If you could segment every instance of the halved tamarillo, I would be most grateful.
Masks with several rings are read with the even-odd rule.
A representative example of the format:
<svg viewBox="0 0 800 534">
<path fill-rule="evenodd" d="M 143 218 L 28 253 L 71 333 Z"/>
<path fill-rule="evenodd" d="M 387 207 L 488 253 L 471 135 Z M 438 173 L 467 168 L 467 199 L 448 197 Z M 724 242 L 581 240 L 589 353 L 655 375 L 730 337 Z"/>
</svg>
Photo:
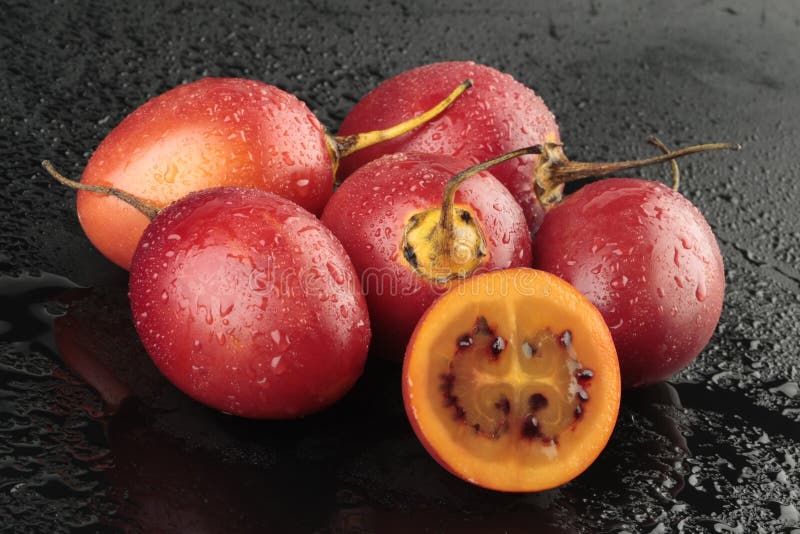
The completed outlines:
<svg viewBox="0 0 800 534">
<path fill-rule="evenodd" d="M 443 467 L 464 480 L 489 489 L 514 492 L 540 491 L 564 484 L 584 471 L 603 450 L 615 426 L 620 400 L 620 374 L 614 346 L 609 330 L 596 308 L 572 286 L 552 274 L 527 268 L 494 271 L 464 280 L 438 299 L 426 312 L 418 324 L 407 347 L 402 376 L 403 397 L 410 424 L 426 449 Z"/>
<path fill-rule="evenodd" d="M 486 170 L 500 162 L 539 151 L 539 146 L 525 148 L 473 167 L 462 161 L 448 156 L 412 153 L 388 155 L 368 163 L 352 175 L 336 191 L 323 212 L 322 221 L 340 239 L 359 273 L 369 306 L 378 353 L 390 359 L 402 359 L 402 350 L 421 315 L 434 300 L 456 281 L 480 272 L 530 265 L 530 240 L 522 211 L 508 191 Z"/>
<path fill-rule="evenodd" d="M 207 78 L 174 88 L 146 102 L 117 125 L 99 145 L 84 170 L 81 182 L 87 186 L 112 187 L 147 200 L 152 205 L 163 207 L 193 191 L 218 186 L 233 186 L 263 189 L 291 200 L 318 216 L 333 191 L 334 177 L 339 160 L 350 153 L 410 130 L 441 112 L 468 87 L 470 82 L 461 80 L 450 88 L 451 93 L 408 121 L 394 123 L 385 129 L 331 137 L 303 101 L 277 87 L 258 81 L 236 78 Z M 82 227 L 93 244 L 110 260 L 127 269 L 138 241 L 149 221 L 137 210 L 113 197 L 86 190 L 78 192 L 77 209 Z"/>
</svg>

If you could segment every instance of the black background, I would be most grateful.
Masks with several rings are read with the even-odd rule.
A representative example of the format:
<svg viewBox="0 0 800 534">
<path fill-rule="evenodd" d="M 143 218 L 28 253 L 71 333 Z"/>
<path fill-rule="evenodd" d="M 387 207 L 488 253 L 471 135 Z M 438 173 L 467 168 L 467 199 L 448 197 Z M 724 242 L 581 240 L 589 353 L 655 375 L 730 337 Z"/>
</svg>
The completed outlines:
<svg viewBox="0 0 800 534">
<path fill-rule="evenodd" d="M 399 2 L 20 2 L 0 1 L 0 491 L 0 532 L 102 531 L 106 530 L 220 532 L 789 532 L 799 527 L 800 398 L 797 394 L 800 309 L 800 224 L 797 207 L 800 172 L 800 4 L 796 1 L 573 1 Z M 84 237 L 74 213 L 74 194 L 48 180 L 37 164 L 51 158 L 68 174 L 78 177 L 94 147 L 122 118 L 146 100 L 178 84 L 207 76 L 242 76 L 274 84 L 301 97 L 333 132 L 352 105 L 383 79 L 426 62 L 468 59 L 495 66 L 534 89 L 556 114 L 568 155 L 582 159 L 623 159 L 653 154 L 644 138 L 655 133 L 671 147 L 711 141 L 743 142 L 744 152 L 696 156 L 682 162 L 683 193 L 701 209 L 716 233 L 726 262 L 728 286 L 722 320 L 707 349 L 695 363 L 668 383 L 625 395 L 617 429 L 605 453 L 582 477 L 564 487 L 535 495 L 503 495 L 474 488 L 444 472 L 417 443 L 402 411 L 397 366 L 373 360 L 355 390 L 335 408 L 301 421 L 276 423 L 233 420 L 191 403 L 157 376 L 132 333 L 125 297 L 126 273 L 106 261 Z M 112 416 L 91 388 L 65 370 L 49 330 L 58 319 L 131 385 L 137 399 Z M 667 168 L 646 170 L 649 177 L 668 181 Z M 94 289 L 74 290 L 54 304 L 51 300 L 75 284 Z"/>
</svg>

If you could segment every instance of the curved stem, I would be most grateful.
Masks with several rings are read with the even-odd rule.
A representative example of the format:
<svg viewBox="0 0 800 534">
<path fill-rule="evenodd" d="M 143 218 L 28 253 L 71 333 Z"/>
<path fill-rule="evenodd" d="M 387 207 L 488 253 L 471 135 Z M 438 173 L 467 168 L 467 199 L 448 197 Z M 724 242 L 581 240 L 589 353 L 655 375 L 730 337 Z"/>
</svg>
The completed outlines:
<svg viewBox="0 0 800 534">
<path fill-rule="evenodd" d="M 535 145 L 511 152 L 473 166 L 460 172 L 448 181 L 444 190 L 439 226 L 445 233 L 452 234 L 454 225 L 453 223 L 457 215 L 455 211 L 455 195 L 458 188 L 465 180 L 474 175 L 484 171 L 495 165 L 499 164 L 511 159 L 525 155 L 542 153 L 542 145 Z"/>
<path fill-rule="evenodd" d="M 162 210 L 149 202 L 124 191 L 109 187 L 81 183 L 67 178 L 57 171 L 53 165 L 49 160 L 44 160 L 41 164 L 48 173 L 56 180 L 62 184 L 73 189 L 113 196 L 122 200 L 139 211 L 151 220 L 154 219 Z"/>
<path fill-rule="evenodd" d="M 537 194 L 543 204 L 550 204 L 560 199 L 560 194 L 557 189 L 560 185 L 586 178 L 612 174 L 617 172 L 674 160 L 679 157 L 701 152 L 720 150 L 741 150 L 741 145 L 734 143 L 715 143 L 692 146 L 644 159 L 615 162 L 602 162 L 596 163 L 571 161 L 566 157 L 560 144 L 552 143 L 545 143 L 534 173 L 534 177 L 538 190 Z"/>
<path fill-rule="evenodd" d="M 468 79 L 463 82 L 445 98 L 432 108 L 415 117 L 389 128 L 345 136 L 329 136 L 328 140 L 329 146 L 333 145 L 338 159 L 345 157 L 357 151 L 383 141 L 397 137 L 431 120 L 448 108 L 462 93 L 472 86 L 472 80 Z"/>
<path fill-rule="evenodd" d="M 672 167 L 673 175 L 673 179 L 672 188 L 674 191 L 678 191 L 680 183 L 680 171 L 677 163 L 674 159 L 670 161 Z M 668 154 L 670 151 L 666 146 L 660 139 L 655 136 L 650 136 L 647 141 L 652 145 L 660 149 L 664 154 Z"/>
</svg>

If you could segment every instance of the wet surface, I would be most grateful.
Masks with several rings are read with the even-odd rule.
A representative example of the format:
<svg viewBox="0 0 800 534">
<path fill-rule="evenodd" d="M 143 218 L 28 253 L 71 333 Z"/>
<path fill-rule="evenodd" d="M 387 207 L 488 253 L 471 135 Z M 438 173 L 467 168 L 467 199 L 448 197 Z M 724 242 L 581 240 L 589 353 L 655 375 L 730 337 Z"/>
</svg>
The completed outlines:
<svg viewBox="0 0 800 534">
<path fill-rule="evenodd" d="M 290 2 L 256 7 L 247 3 L 130 2 L 107 8 L 83 2 L 38 4 L 5 1 L 0 26 L 0 348 L 0 531 L 283 532 L 790 532 L 800 528 L 800 356 L 800 242 L 799 193 L 800 67 L 800 15 L 794 2 L 699 1 L 676 4 L 627 2 L 468 2 L 433 8 L 422 2 Z M 264 79 L 300 96 L 333 131 L 355 101 L 384 78 L 411 67 L 440 59 L 474 59 L 506 70 L 537 91 L 556 114 L 569 156 L 591 159 L 650 155 L 644 138 L 655 133 L 671 147 L 706 141 L 738 141 L 746 145 L 742 154 L 715 154 L 684 160 L 682 192 L 700 208 L 716 232 L 726 263 L 728 284 L 721 324 L 697 362 L 667 383 L 625 395 L 619 422 L 608 448 L 585 474 L 562 488 L 532 495 L 505 495 L 474 488 L 443 471 L 416 441 L 403 412 L 397 365 L 373 359 L 353 392 L 333 408 L 304 420 L 278 423 L 238 420 L 195 405 L 161 378 L 136 339 L 126 301 L 126 274 L 102 258 L 86 240 L 74 215 L 74 195 L 46 179 L 37 162 L 48 157 L 76 178 L 99 140 L 134 107 L 174 85 L 210 74 Z M 648 170 L 646 176 L 668 180 L 667 168 Z"/>
</svg>

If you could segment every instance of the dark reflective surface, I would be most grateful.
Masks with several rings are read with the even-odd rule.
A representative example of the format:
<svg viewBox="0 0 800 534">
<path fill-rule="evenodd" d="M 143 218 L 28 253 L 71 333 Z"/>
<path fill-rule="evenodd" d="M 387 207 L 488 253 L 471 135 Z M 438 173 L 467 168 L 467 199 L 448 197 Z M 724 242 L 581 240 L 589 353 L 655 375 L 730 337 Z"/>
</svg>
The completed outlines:
<svg viewBox="0 0 800 534">
<path fill-rule="evenodd" d="M 0 531 L 267 532 L 789 532 L 799 527 L 800 400 L 797 340 L 800 333 L 800 221 L 797 216 L 800 61 L 794 52 L 800 42 L 800 15 L 792 2 L 686 2 L 676 6 L 620 2 L 563 2 L 551 5 L 522 2 L 465 3 L 437 8 L 412 1 L 388 4 L 316 2 L 256 6 L 245 3 L 133 3 L 114 5 L 4 3 L 0 26 L 0 368 Z M 135 337 L 126 300 L 126 275 L 99 256 L 83 235 L 74 214 L 74 195 L 47 181 L 37 162 L 50 157 L 76 178 L 93 148 L 122 117 L 146 99 L 183 81 L 207 75 L 247 76 L 274 83 L 301 96 L 332 131 L 357 98 L 390 74 L 434 60 L 471 58 L 502 68 L 536 90 L 556 113 L 569 155 L 587 160 L 647 155 L 644 137 L 657 133 L 670 147 L 715 140 L 741 141 L 746 150 L 737 156 L 708 155 L 683 162 L 683 193 L 703 211 L 718 236 L 726 263 L 728 286 L 721 324 L 701 358 L 670 382 L 625 395 L 617 428 L 607 449 L 586 473 L 563 488 L 532 495 L 505 495 L 474 488 L 443 471 L 416 441 L 403 412 L 397 365 L 374 359 L 352 393 L 331 409 L 303 420 L 277 423 L 239 420 L 203 408 L 179 393 L 158 374 Z M 668 171 L 648 170 L 646 176 L 661 178 Z"/>
</svg>

